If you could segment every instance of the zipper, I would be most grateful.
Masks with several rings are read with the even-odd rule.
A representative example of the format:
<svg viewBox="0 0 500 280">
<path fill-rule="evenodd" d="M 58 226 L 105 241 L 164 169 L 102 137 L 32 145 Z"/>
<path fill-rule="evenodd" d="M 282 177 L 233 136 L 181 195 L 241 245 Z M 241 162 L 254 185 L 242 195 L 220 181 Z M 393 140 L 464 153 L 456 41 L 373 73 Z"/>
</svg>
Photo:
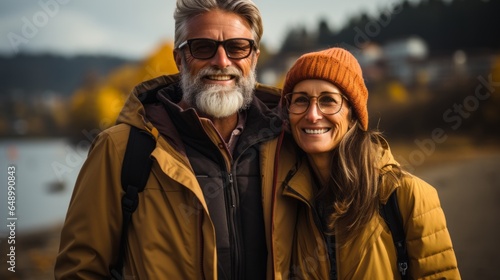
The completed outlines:
<svg viewBox="0 0 500 280">
<path fill-rule="evenodd" d="M 239 214 L 238 191 L 234 181 L 236 172 L 232 169 L 233 173 L 229 172 L 226 175 L 227 184 L 226 193 L 227 203 L 226 210 L 229 215 L 228 220 L 229 233 L 231 237 L 231 244 L 230 242 L 232 259 L 231 265 L 232 269 L 232 279 L 244 279 L 243 271 L 244 263 L 242 248 L 241 244 L 242 240 L 241 227 Z M 270 139 L 268 136 L 267 138 L 252 142 L 245 146 L 245 147 L 239 154 L 239 156 L 231 161 L 231 167 L 236 167 L 240 157 L 242 155 L 251 147 L 252 147 Z"/>
<path fill-rule="evenodd" d="M 228 229 L 231 240 L 230 246 L 232 259 L 231 262 L 231 279 L 244 279 L 246 275 L 242 275 L 243 271 L 241 268 L 244 266 L 243 254 L 241 245 L 242 239 L 240 230 L 241 228 L 238 205 L 238 197 L 237 186 L 235 186 L 234 177 L 233 173 L 231 171 L 226 174 L 226 182 L 225 195 L 228 203 L 226 205 L 226 211 L 228 214 Z M 249 148 L 269 140 L 273 137 L 266 137 L 255 141 L 248 143 L 236 159 L 231 160 L 229 170 L 236 166 L 241 155 L 243 155 Z M 221 166 L 221 170 L 226 170 L 229 168 L 223 164 Z M 221 157 L 221 162 L 225 162 L 221 154 L 219 154 Z"/>
<path fill-rule="evenodd" d="M 227 182 L 226 195 L 227 199 L 226 210 L 228 214 L 228 228 L 230 239 L 231 256 L 231 279 L 240 279 L 240 266 L 242 265 L 241 260 L 242 253 L 240 243 L 241 241 L 240 226 L 238 222 L 238 208 L 237 191 L 235 188 L 234 179 L 232 173 L 227 173 L 226 178 Z"/>
<path fill-rule="evenodd" d="M 237 250 L 235 253 L 234 247 L 238 244 L 238 240 L 235 233 L 237 229 L 235 223 L 235 214 L 236 202 L 234 190 L 233 177 L 232 173 L 227 173 L 226 178 L 226 186 L 225 190 L 226 196 L 226 207 L 225 205 L 227 215 L 228 231 L 229 236 L 231 240 L 230 241 L 231 254 L 232 258 L 231 270 L 233 270 L 237 267 L 238 261 Z M 234 275 L 231 276 L 234 278 Z"/>
<path fill-rule="evenodd" d="M 233 175 L 232 173 L 228 173 L 227 175 L 229 184 L 228 186 L 230 195 L 229 198 L 230 198 L 229 203 L 231 208 L 236 208 L 236 200 L 234 187 L 233 180 Z"/>
</svg>

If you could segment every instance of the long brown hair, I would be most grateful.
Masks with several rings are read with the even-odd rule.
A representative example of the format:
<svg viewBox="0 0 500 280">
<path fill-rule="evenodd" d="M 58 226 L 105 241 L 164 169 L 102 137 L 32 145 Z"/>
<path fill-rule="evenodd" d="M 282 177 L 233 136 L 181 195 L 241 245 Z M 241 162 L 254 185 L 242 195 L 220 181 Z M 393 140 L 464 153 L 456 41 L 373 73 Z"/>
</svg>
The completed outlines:
<svg viewBox="0 0 500 280">
<path fill-rule="evenodd" d="M 364 131 L 357 122 L 347 132 L 338 146 L 333 152 L 329 182 L 326 186 L 321 186 L 316 197 L 317 204 L 321 205 L 320 209 L 323 219 L 325 233 L 331 235 L 335 234 L 338 241 L 345 245 L 355 238 L 374 215 L 378 213 L 379 205 L 379 186 L 378 182 L 379 170 L 376 165 L 380 144 L 381 133 L 377 131 Z"/>
</svg>

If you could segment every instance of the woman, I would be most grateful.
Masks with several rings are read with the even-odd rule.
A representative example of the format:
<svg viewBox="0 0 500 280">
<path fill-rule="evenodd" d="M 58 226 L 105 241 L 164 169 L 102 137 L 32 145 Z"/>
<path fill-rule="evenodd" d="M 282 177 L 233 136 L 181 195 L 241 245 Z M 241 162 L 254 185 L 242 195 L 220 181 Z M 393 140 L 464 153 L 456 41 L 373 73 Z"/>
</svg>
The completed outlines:
<svg viewBox="0 0 500 280">
<path fill-rule="evenodd" d="M 403 273 L 411 279 L 460 279 L 457 263 L 444 215 L 436 190 L 424 181 L 402 170 L 391 154 L 388 144 L 378 132 L 369 130 L 367 106 L 368 92 L 363 80 L 361 68 L 352 54 L 342 48 L 333 48 L 306 54 L 299 58 L 288 72 L 285 80 L 282 101 L 284 117 L 289 120 L 289 130 L 298 147 L 297 151 L 299 160 L 280 183 L 283 196 L 298 201 L 290 274 L 296 279 L 400 279 Z M 395 190 L 402 218 L 409 261 L 408 271 L 398 271 L 396 249 L 388 225 L 378 211 Z M 285 137 L 281 150 L 287 150 L 290 144 Z M 290 154 L 282 151 L 279 165 L 286 165 L 282 158 Z"/>
</svg>

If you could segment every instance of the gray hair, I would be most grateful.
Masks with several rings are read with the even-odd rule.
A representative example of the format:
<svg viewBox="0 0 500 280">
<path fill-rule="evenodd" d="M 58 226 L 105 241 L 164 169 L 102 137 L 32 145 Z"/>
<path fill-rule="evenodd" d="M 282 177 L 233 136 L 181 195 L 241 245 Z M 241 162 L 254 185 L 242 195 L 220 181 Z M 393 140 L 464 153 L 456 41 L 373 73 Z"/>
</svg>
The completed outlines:
<svg viewBox="0 0 500 280">
<path fill-rule="evenodd" d="M 258 48 L 263 32 L 263 27 L 261 15 L 259 10 L 253 1 L 249 0 L 177 0 L 176 9 L 174 13 L 175 27 L 175 34 L 174 45 L 176 49 L 181 43 L 187 39 L 187 24 L 192 18 L 200 14 L 215 10 L 220 10 L 234 13 L 240 15 L 247 21 L 251 28 L 255 42 Z"/>
</svg>

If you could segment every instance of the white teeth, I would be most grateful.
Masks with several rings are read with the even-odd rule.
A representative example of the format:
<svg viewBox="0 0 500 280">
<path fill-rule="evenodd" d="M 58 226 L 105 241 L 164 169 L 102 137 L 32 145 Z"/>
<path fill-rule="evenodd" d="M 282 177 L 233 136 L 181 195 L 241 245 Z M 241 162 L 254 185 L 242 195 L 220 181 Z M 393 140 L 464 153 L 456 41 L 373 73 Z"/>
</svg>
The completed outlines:
<svg viewBox="0 0 500 280">
<path fill-rule="evenodd" d="M 211 75 L 207 77 L 212 80 L 217 80 L 221 81 L 230 80 L 231 78 L 231 76 L 229 75 Z"/>
<path fill-rule="evenodd" d="M 327 132 L 331 129 L 326 129 L 327 128 L 323 129 L 304 129 L 305 133 L 310 134 L 322 134 Z"/>
</svg>

